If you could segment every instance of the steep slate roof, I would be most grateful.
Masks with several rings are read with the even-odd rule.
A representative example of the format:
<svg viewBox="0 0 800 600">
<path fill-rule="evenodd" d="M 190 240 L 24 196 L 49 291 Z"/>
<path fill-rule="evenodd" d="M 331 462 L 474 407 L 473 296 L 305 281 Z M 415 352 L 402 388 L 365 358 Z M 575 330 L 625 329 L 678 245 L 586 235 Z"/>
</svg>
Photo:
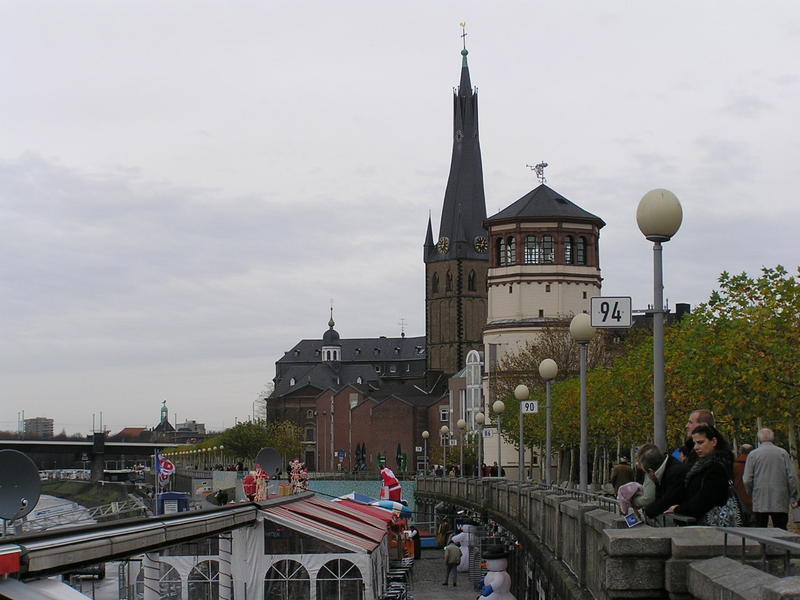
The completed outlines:
<svg viewBox="0 0 800 600">
<path fill-rule="evenodd" d="M 417 360 L 425 360 L 425 336 L 411 337 L 340 339 L 339 344 L 341 348 L 341 362 L 359 362 L 366 363 Z M 321 340 L 303 339 L 277 361 L 282 365 L 293 363 L 319 362 L 321 358 L 316 351 L 321 349 L 322 344 Z"/>
<path fill-rule="evenodd" d="M 488 260 L 487 255 L 478 253 L 474 247 L 474 238 L 487 235 L 483 225 L 486 214 L 481 155 L 479 141 L 477 91 L 472 88 L 467 60 L 468 51 L 464 48 L 459 88 L 453 92 L 453 145 L 450 170 L 443 205 L 438 239 L 433 240 L 429 238 L 430 228 L 426 234 L 425 257 L 427 263 L 461 258 Z M 449 238 L 449 250 L 444 253 L 439 253 L 434 244 L 443 237 Z"/>
<path fill-rule="evenodd" d="M 368 364 L 352 365 L 340 365 L 337 371 L 330 363 L 321 362 L 313 365 L 304 364 L 300 365 L 290 365 L 281 370 L 281 379 L 276 383 L 275 394 L 282 395 L 293 392 L 306 386 L 311 386 L 317 388 L 321 391 L 327 389 L 337 389 L 347 384 L 356 384 L 357 378 L 361 377 L 364 384 L 376 383 L 380 380 L 372 366 Z M 295 385 L 290 384 L 292 378 L 295 378 Z"/>
<path fill-rule="evenodd" d="M 546 219 L 553 218 L 561 220 L 567 219 L 593 223 L 601 227 L 606 224 L 601 218 L 581 208 L 564 197 L 543 183 L 524 196 L 503 210 L 487 219 L 487 224 L 506 220 L 518 220 L 522 218 L 539 219 Z"/>
</svg>

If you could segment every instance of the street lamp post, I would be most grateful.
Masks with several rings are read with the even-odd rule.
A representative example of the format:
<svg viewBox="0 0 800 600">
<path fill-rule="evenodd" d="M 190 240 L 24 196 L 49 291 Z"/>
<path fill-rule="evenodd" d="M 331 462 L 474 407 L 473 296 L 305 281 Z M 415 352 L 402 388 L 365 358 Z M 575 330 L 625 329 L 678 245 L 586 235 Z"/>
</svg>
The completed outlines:
<svg viewBox="0 0 800 600">
<path fill-rule="evenodd" d="M 519 401 L 519 472 L 518 479 L 521 483 L 525 479 L 524 475 L 525 467 L 524 461 L 525 451 L 524 446 L 523 427 L 524 423 L 523 416 L 523 402 L 527 400 L 530 394 L 529 389 L 526 385 L 521 384 L 515 387 L 514 394 L 515 398 Z"/>
<path fill-rule="evenodd" d="M 591 324 L 590 314 L 581 313 L 572 318 L 570 325 L 570 334 L 580 347 L 580 416 L 579 489 L 583 492 L 587 491 L 588 483 L 588 416 L 586 390 L 587 384 L 586 378 L 588 346 L 589 341 L 594 337 L 595 331 Z"/>
<path fill-rule="evenodd" d="M 443 442 L 443 466 L 445 474 L 446 476 L 447 472 L 447 462 L 446 458 L 447 454 L 447 446 L 449 443 L 449 438 L 447 437 L 449 433 L 449 428 L 447 425 L 443 425 L 440 429 L 441 438 Z"/>
<path fill-rule="evenodd" d="M 653 372 L 654 404 L 653 419 L 655 444 L 663 451 L 667 450 L 664 370 L 664 312 L 662 256 L 662 243 L 670 240 L 678 230 L 682 221 L 682 207 L 676 196 L 670 191 L 663 189 L 655 189 L 646 193 L 639 202 L 636 215 L 638 227 L 648 240 L 653 242 L 654 289 L 653 318 Z"/>
<path fill-rule="evenodd" d="M 539 372 L 546 385 L 546 438 L 545 461 L 545 481 L 546 485 L 552 484 L 551 467 L 552 443 L 551 432 L 552 419 L 551 412 L 551 385 L 558 372 L 558 367 L 556 363 L 553 359 L 547 358 L 542 361 L 539 366 Z"/>
<path fill-rule="evenodd" d="M 430 434 L 427 430 L 423 430 L 422 435 L 424 444 L 423 467 L 423 471 L 426 476 L 428 474 L 427 451 L 428 437 L 429 439 Z"/>
<path fill-rule="evenodd" d="M 457 421 L 456 425 L 459 431 L 460 441 L 459 439 L 460 451 L 459 472 L 459 476 L 462 477 L 464 476 L 464 459 L 463 455 L 464 435 L 464 430 L 466 429 L 467 425 L 466 421 L 462 418 Z"/>
<path fill-rule="evenodd" d="M 501 430 L 500 415 L 505 411 L 505 405 L 502 400 L 498 400 L 493 403 L 492 408 L 495 414 L 497 423 L 498 451 L 498 459 L 497 478 L 501 476 L 502 467 L 501 452 Z"/>
<path fill-rule="evenodd" d="M 478 459 L 477 464 L 478 478 L 483 477 L 483 471 L 482 467 L 483 463 L 483 429 L 485 421 L 485 416 L 481 411 L 475 415 L 475 421 L 479 437 L 478 450 Z"/>
</svg>

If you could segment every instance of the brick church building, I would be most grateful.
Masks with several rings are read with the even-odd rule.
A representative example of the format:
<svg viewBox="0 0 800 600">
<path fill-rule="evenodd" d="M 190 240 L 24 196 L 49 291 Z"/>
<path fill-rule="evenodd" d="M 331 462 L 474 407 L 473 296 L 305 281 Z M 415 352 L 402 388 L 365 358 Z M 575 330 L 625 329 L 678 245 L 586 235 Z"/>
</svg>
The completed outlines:
<svg viewBox="0 0 800 600">
<path fill-rule="evenodd" d="M 321 338 L 301 340 L 276 362 L 275 388 L 267 403 L 268 421 L 291 420 L 304 429 L 304 449 L 302 459 L 311 471 L 348 471 L 356 468 L 361 447 L 366 468 L 375 470 L 379 453 L 386 455 L 390 467 L 399 469 L 398 456 L 404 454 L 409 472 L 422 467 L 422 431 L 430 431 L 429 443 L 440 444 L 439 431 L 443 424 L 455 429 L 454 394 L 448 388 L 448 379 L 463 370 L 469 351 L 482 351 L 482 331 L 487 319 L 487 276 L 489 245 L 484 223 L 486 216 L 478 126 L 477 91 L 471 87 L 466 48 L 463 50 L 459 86 L 453 91 L 453 145 L 451 166 L 443 203 L 438 238 L 434 240 L 430 218 L 424 242 L 426 336 L 417 337 L 342 338 L 335 328 L 333 313 Z"/>
</svg>

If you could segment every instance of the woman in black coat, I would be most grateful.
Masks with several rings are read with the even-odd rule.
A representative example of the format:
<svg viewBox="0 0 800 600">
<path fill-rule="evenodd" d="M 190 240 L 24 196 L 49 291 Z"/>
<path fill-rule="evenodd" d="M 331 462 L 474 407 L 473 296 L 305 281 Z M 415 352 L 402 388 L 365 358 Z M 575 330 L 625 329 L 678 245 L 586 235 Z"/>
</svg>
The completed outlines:
<svg viewBox="0 0 800 600">
<path fill-rule="evenodd" d="M 727 502 L 729 482 L 732 476 L 732 454 L 727 443 L 721 434 L 712 426 L 700 425 L 693 432 L 694 449 L 698 457 L 686 474 L 683 498 L 680 503 L 668 509 L 665 513 L 674 513 L 694 517 L 701 525 L 707 512 L 716 506 L 723 506 Z"/>
</svg>

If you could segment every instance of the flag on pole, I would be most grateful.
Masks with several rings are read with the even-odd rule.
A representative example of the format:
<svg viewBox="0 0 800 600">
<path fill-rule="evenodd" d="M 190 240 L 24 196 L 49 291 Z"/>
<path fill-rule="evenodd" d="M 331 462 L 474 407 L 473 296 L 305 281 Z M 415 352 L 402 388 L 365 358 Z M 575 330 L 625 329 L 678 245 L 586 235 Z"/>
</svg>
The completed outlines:
<svg viewBox="0 0 800 600">
<path fill-rule="evenodd" d="M 157 467 L 159 475 L 163 475 L 167 478 L 172 475 L 175 471 L 175 466 L 173 462 L 167 458 L 163 456 L 159 452 L 157 455 Z"/>
</svg>

